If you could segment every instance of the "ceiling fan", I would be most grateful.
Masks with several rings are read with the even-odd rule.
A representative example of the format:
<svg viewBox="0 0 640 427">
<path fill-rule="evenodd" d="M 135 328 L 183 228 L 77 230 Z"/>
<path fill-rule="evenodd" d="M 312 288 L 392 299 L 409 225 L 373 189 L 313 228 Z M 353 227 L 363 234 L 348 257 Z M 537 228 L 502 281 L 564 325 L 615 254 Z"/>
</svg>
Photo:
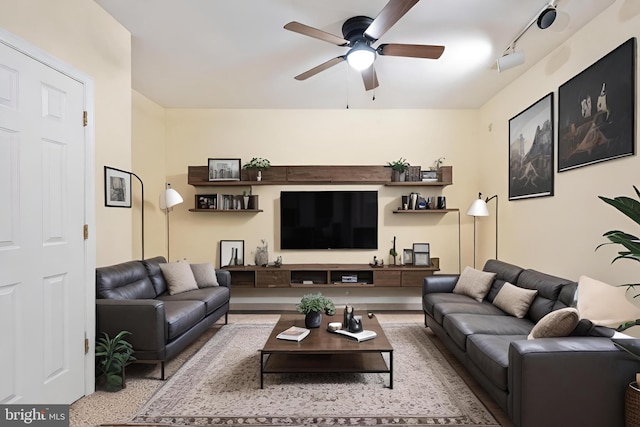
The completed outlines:
<svg viewBox="0 0 640 427">
<path fill-rule="evenodd" d="M 347 19 L 342 26 L 343 38 L 295 21 L 290 22 L 284 26 L 285 29 L 337 45 L 346 47 L 350 50 L 345 54 L 329 60 L 294 77 L 298 80 L 304 80 L 346 60 L 350 66 L 360 71 L 367 91 L 379 86 L 373 63 L 377 55 L 434 59 L 438 59 L 444 51 L 444 46 L 432 45 L 402 44 L 381 44 L 376 47 L 371 46 L 379 39 L 420 0 L 390 0 L 375 19 L 364 16 L 357 16 Z"/>
</svg>

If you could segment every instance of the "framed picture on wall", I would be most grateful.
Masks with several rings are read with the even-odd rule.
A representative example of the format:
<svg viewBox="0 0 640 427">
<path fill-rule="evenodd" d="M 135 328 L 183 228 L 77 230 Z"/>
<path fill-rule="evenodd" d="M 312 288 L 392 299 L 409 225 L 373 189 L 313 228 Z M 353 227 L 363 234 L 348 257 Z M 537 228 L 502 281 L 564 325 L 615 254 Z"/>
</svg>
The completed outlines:
<svg viewBox="0 0 640 427">
<path fill-rule="evenodd" d="M 240 180 L 241 159 L 219 158 L 208 158 L 208 181 L 227 181 Z"/>
<path fill-rule="evenodd" d="M 104 171 L 105 197 L 105 206 L 110 207 L 114 207 L 131 208 L 131 173 L 118 169 L 105 166 Z"/>
<path fill-rule="evenodd" d="M 509 120 L 509 200 L 513 200 L 545 196 L 554 196 L 554 168 L 553 93 L 550 93 L 514 117 Z"/>
<path fill-rule="evenodd" d="M 559 87 L 558 96 L 559 117 L 558 122 L 558 171 L 561 172 L 588 165 L 635 154 L 635 85 L 636 73 L 635 69 L 636 39 L 632 38 Z"/>
<path fill-rule="evenodd" d="M 220 240 L 220 267 L 239 265 L 244 265 L 244 240 Z"/>
</svg>

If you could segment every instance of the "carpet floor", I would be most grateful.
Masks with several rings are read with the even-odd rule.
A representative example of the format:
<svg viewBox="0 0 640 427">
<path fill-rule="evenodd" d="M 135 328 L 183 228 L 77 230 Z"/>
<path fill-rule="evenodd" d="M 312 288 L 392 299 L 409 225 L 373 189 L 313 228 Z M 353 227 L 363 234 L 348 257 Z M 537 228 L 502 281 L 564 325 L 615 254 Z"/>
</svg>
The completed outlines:
<svg viewBox="0 0 640 427">
<path fill-rule="evenodd" d="M 266 375 L 264 390 L 259 389 L 259 352 L 278 315 L 230 315 L 230 325 L 216 325 L 195 343 L 167 365 L 168 380 L 164 382 L 157 380 L 158 370 L 155 366 L 135 364 L 127 369 L 127 388 L 117 393 L 96 392 L 71 405 L 71 426 L 112 425 L 397 425 L 509 426 L 505 416 L 465 374 L 432 334 L 423 324 L 421 315 L 391 315 L 379 314 L 378 318 L 394 347 L 394 389 L 387 388 L 389 374 L 309 375 Z"/>
</svg>

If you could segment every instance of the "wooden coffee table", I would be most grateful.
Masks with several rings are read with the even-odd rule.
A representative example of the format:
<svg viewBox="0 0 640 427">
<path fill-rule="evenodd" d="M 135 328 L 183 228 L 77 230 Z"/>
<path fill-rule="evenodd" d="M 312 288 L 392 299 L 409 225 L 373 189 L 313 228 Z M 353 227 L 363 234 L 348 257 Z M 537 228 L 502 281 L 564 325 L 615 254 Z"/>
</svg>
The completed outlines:
<svg viewBox="0 0 640 427">
<path fill-rule="evenodd" d="M 343 317 L 338 315 L 332 316 L 323 315 L 323 321 L 320 327 L 312 329 L 309 335 L 300 342 L 277 339 L 277 334 L 292 326 L 304 327 L 304 316 L 300 314 L 287 314 L 281 316 L 261 351 L 260 364 L 260 388 L 263 388 L 264 374 L 297 373 L 389 373 L 389 388 L 393 388 L 393 349 L 375 316 L 371 320 L 365 315 L 362 320 L 363 328 L 377 332 L 377 337 L 367 341 L 359 342 L 348 337 L 327 331 L 327 323 L 332 322 L 340 322 Z M 383 357 L 383 353 L 388 353 L 389 357 L 388 366 Z"/>
</svg>

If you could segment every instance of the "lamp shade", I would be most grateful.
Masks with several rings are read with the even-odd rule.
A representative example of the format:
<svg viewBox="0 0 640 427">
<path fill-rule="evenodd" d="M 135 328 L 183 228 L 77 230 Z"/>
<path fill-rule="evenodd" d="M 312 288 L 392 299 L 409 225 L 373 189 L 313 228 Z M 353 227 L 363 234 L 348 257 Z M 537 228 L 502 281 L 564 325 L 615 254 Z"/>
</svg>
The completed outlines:
<svg viewBox="0 0 640 427">
<path fill-rule="evenodd" d="M 487 203 L 483 199 L 479 198 L 473 202 L 469 208 L 466 213 L 467 215 L 476 217 L 481 216 L 489 216 L 489 212 L 488 210 Z"/>
<path fill-rule="evenodd" d="M 177 191 L 171 188 L 167 188 L 160 196 L 160 209 L 167 209 L 172 207 L 183 202 L 183 199 Z"/>
</svg>

